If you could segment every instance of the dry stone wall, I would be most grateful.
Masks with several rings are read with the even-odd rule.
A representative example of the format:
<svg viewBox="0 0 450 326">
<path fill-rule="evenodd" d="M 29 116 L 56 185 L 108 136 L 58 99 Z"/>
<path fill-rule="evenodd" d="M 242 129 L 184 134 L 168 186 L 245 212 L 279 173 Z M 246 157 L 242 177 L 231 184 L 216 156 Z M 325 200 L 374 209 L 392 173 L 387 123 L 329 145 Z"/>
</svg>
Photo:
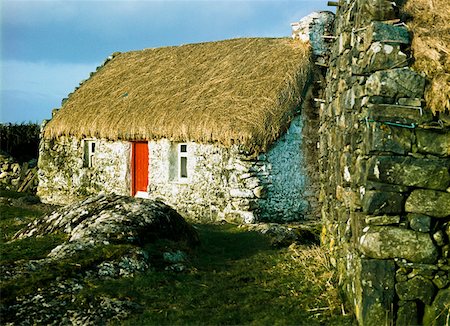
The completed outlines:
<svg viewBox="0 0 450 326">
<path fill-rule="evenodd" d="M 324 225 L 322 240 L 333 252 L 341 278 L 341 285 L 355 312 L 358 322 L 363 325 L 444 325 L 449 319 L 450 287 L 449 271 L 450 203 L 450 127 L 432 115 L 423 99 L 426 80 L 420 73 L 410 69 L 411 55 L 409 48 L 411 34 L 407 27 L 397 20 L 400 11 L 395 2 L 383 0 L 348 0 L 338 2 L 333 39 L 326 77 L 326 87 L 320 111 L 320 161 L 322 214 Z"/>
</svg>

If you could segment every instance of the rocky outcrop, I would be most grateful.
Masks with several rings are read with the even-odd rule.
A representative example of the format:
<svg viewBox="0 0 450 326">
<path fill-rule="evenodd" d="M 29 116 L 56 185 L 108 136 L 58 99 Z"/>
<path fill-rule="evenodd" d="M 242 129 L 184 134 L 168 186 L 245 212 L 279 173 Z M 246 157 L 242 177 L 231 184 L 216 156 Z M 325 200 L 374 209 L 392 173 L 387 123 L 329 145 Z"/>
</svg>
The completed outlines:
<svg viewBox="0 0 450 326">
<path fill-rule="evenodd" d="M 0 309 L 5 321 L 20 324 L 66 324 L 89 325 L 104 324 L 108 321 L 125 317 L 132 312 L 140 309 L 139 305 L 129 300 L 112 298 L 105 296 L 94 297 L 87 301 L 78 302 L 79 292 L 91 282 L 96 280 L 126 277 L 131 277 L 155 268 L 164 268 L 168 270 L 181 271 L 186 268 L 188 257 L 187 253 L 183 251 L 198 244 L 199 240 L 197 233 L 175 210 L 161 202 L 116 195 L 99 195 L 59 209 L 32 223 L 16 234 L 13 241 L 29 237 L 38 237 L 53 233 L 65 234 L 65 241 L 56 247 L 43 259 L 22 263 L 18 262 L 11 266 L 3 266 L 2 273 L 4 303 Z M 42 278 L 39 288 L 22 294 L 14 292 L 14 283 L 30 278 Z M 159 240 L 174 243 L 169 250 L 161 251 L 150 249 Z"/>
</svg>

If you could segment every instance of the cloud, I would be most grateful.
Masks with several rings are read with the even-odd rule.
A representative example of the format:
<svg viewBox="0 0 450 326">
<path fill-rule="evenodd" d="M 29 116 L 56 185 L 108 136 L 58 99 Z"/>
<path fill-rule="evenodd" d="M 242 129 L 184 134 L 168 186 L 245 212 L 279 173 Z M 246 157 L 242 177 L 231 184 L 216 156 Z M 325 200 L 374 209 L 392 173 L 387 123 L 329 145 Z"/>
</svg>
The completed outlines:
<svg viewBox="0 0 450 326">
<path fill-rule="evenodd" d="M 1 118 L 2 122 L 19 122 L 27 120 L 40 121 L 51 116 L 51 109 L 60 107 L 61 100 L 77 86 L 81 80 L 89 77 L 89 73 L 95 70 L 97 63 L 87 64 L 68 63 L 62 64 L 53 64 L 42 62 L 25 62 L 13 60 L 2 61 L 2 73 L 1 86 L 2 90 L 1 99 Z"/>
</svg>

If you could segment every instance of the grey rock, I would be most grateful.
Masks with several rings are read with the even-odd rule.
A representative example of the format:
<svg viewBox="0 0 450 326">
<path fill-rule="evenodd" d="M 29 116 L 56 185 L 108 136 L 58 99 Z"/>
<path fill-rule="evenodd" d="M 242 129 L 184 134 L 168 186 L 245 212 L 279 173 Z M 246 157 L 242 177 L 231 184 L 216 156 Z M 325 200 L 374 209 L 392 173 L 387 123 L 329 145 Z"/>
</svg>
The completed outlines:
<svg viewBox="0 0 450 326">
<path fill-rule="evenodd" d="M 442 218 L 450 216 L 450 193 L 432 190 L 418 189 L 413 191 L 407 199 L 405 205 L 405 210 L 408 212 L 428 215 L 433 217 Z"/>
<path fill-rule="evenodd" d="M 416 231 L 421 232 L 429 232 L 430 230 L 431 221 L 431 217 L 421 214 L 412 214 L 412 213 L 407 215 L 408 220 L 411 228 Z"/>
<path fill-rule="evenodd" d="M 450 165 L 450 161 L 446 160 L 419 159 L 407 156 L 379 156 L 372 159 L 369 165 L 369 172 L 368 179 L 379 182 L 401 185 L 440 190 L 446 190 L 450 185 L 450 175 L 449 171 Z"/>
<path fill-rule="evenodd" d="M 399 69 L 384 70 L 375 72 L 367 79 L 366 86 L 366 91 L 369 96 L 374 95 L 397 98 L 407 97 L 414 98 L 423 98 L 423 96 L 425 85 L 425 78 L 408 68 L 397 68 Z"/>
<path fill-rule="evenodd" d="M 398 214 L 402 212 L 403 208 L 404 196 L 400 193 L 394 192 L 374 191 L 370 190 L 365 192 L 362 202 L 362 207 L 364 212 L 370 214 Z"/>
<path fill-rule="evenodd" d="M 429 153 L 434 155 L 443 156 L 450 156 L 450 132 L 441 132 L 430 130 L 417 129 L 416 131 L 417 143 L 418 151 L 422 153 Z"/>
<path fill-rule="evenodd" d="M 438 252 L 429 235 L 424 233 L 418 232 L 411 230 L 388 226 L 371 226 L 364 229 L 365 233 L 360 237 L 359 246 L 362 253 L 372 258 L 384 259 L 397 258 L 403 258 L 412 262 L 427 263 L 434 263 L 438 256 Z"/>
<path fill-rule="evenodd" d="M 389 215 L 384 215 L 380 216 L 368 216 L 365 218 L 365 222 L 369 225 L 390 225 L 399 224 L 400 222 L 400 216 L 396 215 L 391 216 Z"/>
<path fill-rule="evenodd" d="M 417 276 L 407 281 L 397 283 L 395 287 L 396 288 L 396 292 L 400 299 L 405 301 L 420 300 L 426 304 L 430 304 L 434 295 L 435 291 L 435 287 L 431 281 L 421 276 Z"/>
<path fill-rule="evenodd" d="M 69 242 L 54 252 L 60 251 L 66 245 L 75 246 L 92 245 L 97 243 L 101 244 L 105 241 L 118 243 L 144 244 L 161 237 L 177 241 L 181 240 L 193 244 L 198 242 L 198 237 L 194 229 L 174 210 L 162 202 L 117 195 L 99 195 L 71 205 L 66 206 L 28 225 L 25 229 L 18 232 L 14 238 L 19 239 L 33 235 L 46 234 L 57 231 L 69 234 Z"/>
</svg>

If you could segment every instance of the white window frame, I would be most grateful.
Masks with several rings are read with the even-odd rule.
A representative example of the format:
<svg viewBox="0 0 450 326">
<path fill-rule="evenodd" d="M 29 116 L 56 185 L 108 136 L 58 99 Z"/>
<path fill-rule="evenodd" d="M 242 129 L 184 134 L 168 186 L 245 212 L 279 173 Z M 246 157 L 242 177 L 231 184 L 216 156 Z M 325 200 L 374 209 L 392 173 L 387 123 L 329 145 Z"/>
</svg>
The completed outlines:
<svg viewBox="0 0 450 326">
<path fill-rule="evenodd" d="M 189 160 L 189 156 L 188 154 L 189 152 L 187 143 L 180 143 L 177 150 L 178 156 L 177 170 L 178 174 L 178 179 L 183 181 L 187 181 L 189 178 L 188 164 Z M 183 168 L 182 160 L 183 162 L 183 157 L 185 160 L 185 171 L 183 171 L 182 166 Z M 183 146 L 185 149 L 185 151 L 182 151 Z M 182 174 L 182 172 L 185 172 L 185 175 Z"/>
<path fill-rule="evenodd" d="M 96 141 L 92 139 L 85 139 L 84 142 L 83 151 L 84 149 L 84 158 L 83 163 L 84 167 L 90 168 L 94 167 L 95 163 L 95 153 L 98 148 L 98 145 Z"/>
</svg>

